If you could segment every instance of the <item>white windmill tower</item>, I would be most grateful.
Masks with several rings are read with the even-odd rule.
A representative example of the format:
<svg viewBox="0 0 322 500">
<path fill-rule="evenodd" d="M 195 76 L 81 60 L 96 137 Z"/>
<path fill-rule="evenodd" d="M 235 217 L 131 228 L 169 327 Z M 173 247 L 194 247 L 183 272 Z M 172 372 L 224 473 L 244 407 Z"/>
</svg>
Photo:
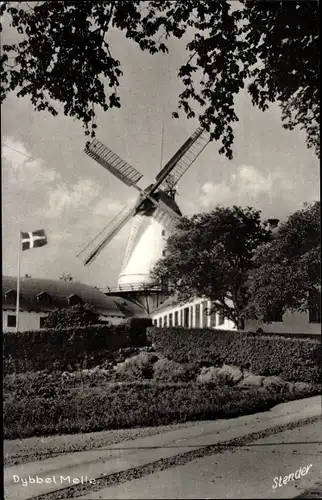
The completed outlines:
<svg viewBox="0 0 322 500">
<path fill-rule="evenodd" d="M 154 292 L 151 286 L 150 272 L 155 263 L 164 255 L 166 239 L 174 228 L 176 223 L 182 215 L 178 206 L 175 201 L 176 185 L 183 175 L 200 154 L 209 142 L 209 134 L 200 126 L 188 139 L 157 175 L 154 184 L 149 185 L 146 189 L 141 189 L 137 184 L 143 176 L 135 169 L 99 141 L 95 139 L 85 147 L 85 153 L 129 186 L 134 187 L 140 193 L 136 202 L 132 208 L 126 207 L 77 255 L 86 266 L 90 265 L 120 230 L 132 219 L 132 226 L 129 237 L 122 267 L 117 286 L 117 293 L 124 292 L 135 292 L 136 299 L 143 302 L 139 292 L 143 290 L 146 301 L 144 305 L 148 310 L 159 305 L 153 300 L 154 304 L 149 303 L 148 296 Z"/>
</svg>

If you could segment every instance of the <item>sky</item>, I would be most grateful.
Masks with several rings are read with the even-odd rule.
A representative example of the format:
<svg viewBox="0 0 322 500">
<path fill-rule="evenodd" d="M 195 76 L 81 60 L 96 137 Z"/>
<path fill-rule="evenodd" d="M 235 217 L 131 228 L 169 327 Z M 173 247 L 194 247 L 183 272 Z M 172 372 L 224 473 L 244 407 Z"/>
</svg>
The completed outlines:
<svg viewBox="0 0 322 500">
<path fill-rule="evenodd" d="M 35 278 L 57 279 L 64 273 L 69 273 L 75 280 L 100 287 L 115 286 L 121 266 L 131 225 L 126 225 L 89 268 L 75 257 L 89 241 L 127 204 L 134 203 L 137 193 L 83 153 L 86 140 L 81 123 L 60 113 L 56 118 L 45 112 L 35 112 L 28 98 L 18 98 L 11 93 L 3 104 L 1 115 L 2 163 L 2 235 L 3 275 L 17 276 L 19 232 L 45 229 L 48 237 L 48 245 L 21 253 L 21 276 L 28 274 Z M 214 142 L 209 144 L 179 183 L 176 201 L 184 215 L 210 211 L 218 204 L 226 206 L 238 205 L 251 206 L 262 211 L 262 217 L 284 219 L 294 211 L 303 207 L 304 202 L 312 202 L 319 199 L 319 162 L 313 152 L 306 148 L 304 132 L 299 130 L 287 131 L 282 128 L 280 110 L 275 104 L 265 113 L 252 106 L 249 96 L 244 90 L 236 97 L 236 111 L 240 121 L 234 126 L 235 138 L 232 161 L 218 154 L 219 144 Z M 153 181 L 160 168 L 162 126 L 164 126 L 162 157 L 164 164 L 198 126 L 198 121 L 182 117 L 178 120 L 171 118 L 182 86 L 177 76 L 178 67 L 187 60 L 183 39 L 171 44 L 170 54 L 151 55 L 143 53 L 135 44 L 116 31 L 108 34 L 114 57 L 120 58 L 123 72 L 120 90 L 121 108 L 99 113 L 97 119 L 97 138 L 143 174 L 140 186 L 144 188 Z M 4 28 L 2 43 L 10 43 L 12 36 L 8 28 Z"/>
</svg>

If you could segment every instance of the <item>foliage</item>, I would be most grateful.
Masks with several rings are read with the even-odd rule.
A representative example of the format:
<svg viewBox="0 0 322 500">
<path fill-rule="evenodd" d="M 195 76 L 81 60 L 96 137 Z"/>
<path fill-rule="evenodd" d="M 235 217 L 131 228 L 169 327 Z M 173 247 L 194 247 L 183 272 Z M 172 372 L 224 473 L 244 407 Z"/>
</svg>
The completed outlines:
<svg viewBox="0 0 322 500">
<path fill-rule="evenodd" d="M 195 371 L 193 365 L 181 364 L 174 361 L 163 358 L 160 358 L 153 366 L 153 378 L 155 381 L 178 382 L 183 382 L 192 381 L 195 377 Z"/>
<path fill-rule="evenodd" d="M 48 379 L 48 389 L 46 380 L 41 375 L 41 383 L 37 383 L 36 377 L 32 378 L 35 386 L 44 388 L 40 394 L 15 390 L 13 379 L 10 383 L 10 392 L 6 386 L 6 377 L 4 381 L 4 395 L 3 414 L 5 439 L 20 439 L 32 436 L 93 432 L 102 430 L 143 426 L 154 426 L 179 422 L 228 418 L 268 410 L 277 403 L 293 397 L 286 393 L 277 395 L 270 391 L 254 389 L 243 390 L 236 387 L 216 387 L 193 383 L 169 383 L 159 384 L 152 381 L 104 385 L 100 387 L 86 387 L 79 383 L 77 388 L 64 389 L 61 382 L 56 381 L 56 394 L 49 395 L 54 383 Z M 25 383 L 30 387 L 34 385 L 28 379 Z M 20 387 L 25 379 L 20 377 Z"/>
<path fill-rule="evenodd" d="M 156 353 L 178 363 L 192 363 L 200 367 L 207 366 L 219 367 L 224 364 L 237 366 L 243 369 L 251 370 L 252 373 L 265 376 L 279 375 L 286 380 L 319 383 L 321 375 L 321 346 L 318 340 L 309 339 L 289 338 L 281 336 L 267 335 L 258 335 L 251 333 L 219 330 L 214 333 L 213 329 L 148 328 L 147 335 L 155 347 Z"/>
<path fill-rule="evenodd" d="M 124 362 L 120 363 L 116 366 L 115 373 L 117 380 L 129 380 L 152 379 L 153 375 L 153 365 L 158 359 L 156 355 L 151 353 L 143 352 L 135 356 L 126 359 Z"/>
<path fill-rule="evenodd" d="M 166 257 L 161 259 L 156 265 L 152 272 L 152 276 L 155 281 L 168 281 L 180 299 L 185 300 L 195 297 L 205 297 L 212 301 L 212 311 L 220 311 L 226 317 L 233 321 L 238 328 L 243 329 L 243 311 L 247 304 L 249 299 L 246 286 L 249 272 L 254 265 L 253 257 L 256 247 L 271 240 L 271 232 L 261 225 L 260 212 L 249 207 L 245 208 L 234 206 L 232 208 L 219 206 L 210 213 L 203 213 L 195 215 L 190 218 L 182 218 L 178 223 L 176 232 L 168 238 Z"/>
<path fill-rule="evenodd" d="M 315 202 L 294 213 L 283 223 L 279 227 L 272 241 L 258 248 L 254 258 L 255 268 L 250 272 L 249 283 L 249 294 L 251 298 L 245 311 L 250 317 L 268 322 L 272 309 L 280 307 L 283 312 L 287 309 L 291 311 L 305 311 L 309 309 L 312 297 L 317 294 L 317 287 L 321 287 L 321 240 L 320 217 L 320 202 Z"/>
<path fill-rule="evenodd" d="M 123 324 L 117 325 L 103 325 L 83 327 L 78 327 L 67 329 L 53 329 L 36 331 L 12 332 L 4 332 L 3 339 L 4 373 L 33 371 L 46 369 L 50 371 L 61 370 L 72 370 L 79 366 L 83 368 L 90 368 L 96 365 L 116 359 L 120 357 L 119 349 L 144 346 L 148 344 L 145 333 L 147 322 L 144 317 L 141 322 L 138 317 L 135 321 L 130 320 Z"/>
<path fill-rule="evenodd" d="M 46 110 L 57 116 L 56 102 L 62 103 L 65 115 L 81 120 L 85 128 L 85 134 L 94 137 L 97 125 L 94 120 L 98 106 L 105 110 L 122 105 L 117 90 L 123 75 L 120 61 L 115 59 L 108 35 L 112 28 L 120 31 L 143 50 L 153 54 L 169 52 L 167 40 L 186 38 L 187 59 L 177 71 L 184 89 L 178 97 L 178 107 L 189 119 L 198 115 L 202 124 L 211 131 L 212 138 L 222 142 L 219 152 L 231 159 L 234 134 L 232 126 L 238 119 L 234 107 L 234 98 L 246 84 L 254 105 L 264 110 L 275 100 L 282 107 L 284 127 L 291 129 L 298 126 L 306 131 L 308 146 L 319 152 L 319 2 L 315 0 L 302 2 L 247 0 L 237 3 L 226 0 L 215 2 L 200 0 L 196 2 L 183 0 L 117 2 L 110 0 L 105 2 L 40 2 L 32 8 L 13 2 L 2 2 L 0 9 L 4 21 L 15 30 L 16 43 L 4 44 L 1 57 L 1 101 L 12 91 L 18 91 L 18 96 L 29 96 L 34 107 L 37 111 Z M 178 112 L 174 111 L 173 116 L 178 117 Z"/>
<path fill-rule="evenodd" d="M 100 316 L 92 306 L 88 304 L 78 304 L 64 308 L 57 308 L 53 311 L 49 313 L 45 320 L 45 328 L 62 328 L 79 327 L 92 325 L 96 325 L 101 323 Z"/>
</svg>

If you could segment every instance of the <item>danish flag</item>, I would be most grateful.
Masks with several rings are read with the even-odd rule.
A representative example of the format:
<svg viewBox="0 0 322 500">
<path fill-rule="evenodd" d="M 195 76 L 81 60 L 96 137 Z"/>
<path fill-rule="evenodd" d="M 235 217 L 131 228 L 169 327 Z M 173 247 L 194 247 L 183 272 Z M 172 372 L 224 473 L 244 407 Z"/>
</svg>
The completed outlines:
<svg viewBox="0 0 322 500">
<path fill-rule="evenodd" d="M 42 229 L 32 232 L 21 232 L 22 251 L 23 250 L 27 250 L 29 249 L 43 246 L 47 244 L 47 237 L 45 231 Z"/>
</svg>

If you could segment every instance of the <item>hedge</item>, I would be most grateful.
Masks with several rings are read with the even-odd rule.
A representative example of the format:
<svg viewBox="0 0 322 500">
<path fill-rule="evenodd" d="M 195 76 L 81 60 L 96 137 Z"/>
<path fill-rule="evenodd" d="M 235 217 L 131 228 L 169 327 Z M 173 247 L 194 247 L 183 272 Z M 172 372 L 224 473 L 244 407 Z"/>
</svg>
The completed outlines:
<svg viewBox="0 0 322 500">
<path fill-rule="evenodd" d="M 147 383 L 110 384 L 102 387 L 67 388 L 60 393 L 56 386 L 56 391 L 53 395 L 45 388 L 37 395 L 33 392 L 27 395 L 6 392 L 3 405 L 4 439 L 20 439 L 33 436 L 92 432 L 102 430 L 146 426 L 163 425 L 178 422 L 227 418 L 268 410 L 279 402 L 289 399 L 290 395 L 279 395 L 264 389 L 243 390 L 235 387 L 216 387 L 193 383 L 159 384 Z"/>
<path fill-rule="evenodd" d="M 139 347 L 148 345 L 145 328 L 153 323 L 150 319 L 140 318 L 133 318 L 122 324 L 118 325 L 102 325 L 64 329 L 50 329 L 37 331 L 7 332 L 3 334 L 4 373 L 15 373 L 48 369 L 49 370 L 60 370 L 75 369 L 78 365 L 88 368 L 99 364 L 113 357 L 113 353 L 120 349 L 130 347 Z"/>
<path fill-rule="evenodd" d="M 180 327 L 170 328 L 164 328 L 148 327 L 147 336 L 158 353 L 171 360 L 181 363 L 193 363 L 199 366 L 220 366 L 224 364 L 235 365 L 251 371 L 255 374 L 267 376 L 278 375 L 289 381 L 299 381 L 317 383 L 321 382 L 321 344 L 315 339 L 288 338 L 275 335 L 260 335 L 248 332 L 243 332 L 207 329 L 188 329 Z"/>
</svg>

